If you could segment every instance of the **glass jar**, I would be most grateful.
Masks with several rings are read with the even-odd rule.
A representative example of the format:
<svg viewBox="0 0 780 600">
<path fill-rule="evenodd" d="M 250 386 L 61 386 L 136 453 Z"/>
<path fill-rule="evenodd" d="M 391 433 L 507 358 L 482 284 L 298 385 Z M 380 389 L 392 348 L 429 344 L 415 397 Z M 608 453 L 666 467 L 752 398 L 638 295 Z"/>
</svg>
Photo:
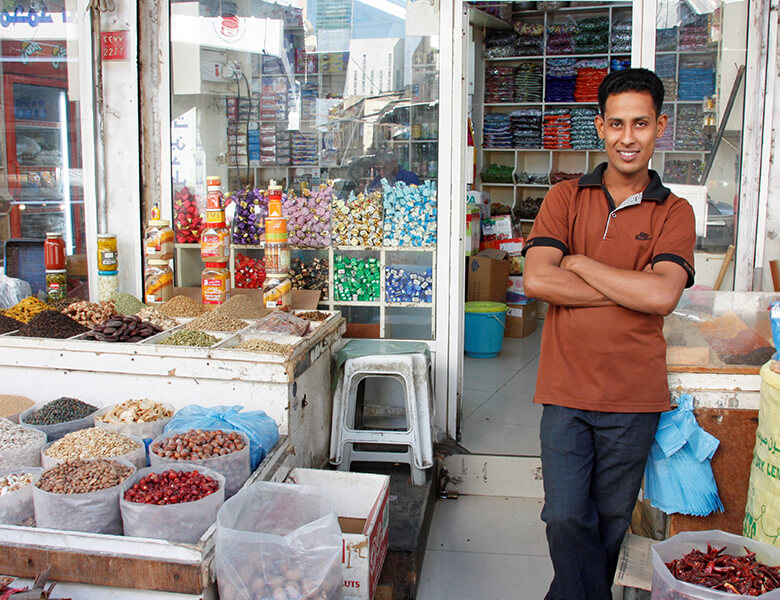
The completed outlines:
<svg viewBox="0 0 780 600">
<path fill-rule="evenodd" d="M 67 273 L 65 269 L 50 270 L 46 269 L 46 282 L 47 298 L 49 302 L 66 299 L 67 294 Z"/>
<path fill-rule="evenodd" d="M 173 258 L 174 254 L 174 234 L 168 220 L 150 220 L 146 229 L 144 238 L 145 254 L 148 260 L 160 260 L 167 261 Z"/>
<path fill-rule="evenodd" d="M 230 274 L 227 263 L 219 262 L 206 262 L 201 278 L 202 304 L 209 308 L 220 305 L 227 301 L 230 295 Z"/>
<path fill-rule="evenodd" d="M 221 188 L 221 177 L 217 176 L 209 176 L 206 178 L 207 188 L 207 198 L 206 202 L 208 211 L 219 210 L 224 209 L 224 200 Z"/>
<path fill-rule="evenodd" d="M 288 311 L 291 306 L 291 290 L 292 288 L 291 281 L 286 274 L 268 274 L 263 287 L 263 301 L 266 308 L 274 310 L 281 310 Z"/>
<path fill-rule="evenodd" d="M 118 281 L 118 271 L 98 271 L 98 297 L 100 301 L 106 301 L 110 300 L 113 294 L 117 292 L 119 288 Z"/>
<path fill-rule="evenodd" d="M 273 273 L 288 273 L 290 265 L 290 253 L 288 243 L 266 242 L 264 249 L 264 264 L 266 272 Z"/>
<path fill-rule="evenodd" d="M 225 262 L 229 260 L 230 246 L 230 233 L 224 222 L 207 225 L 201 236 L 201 257 L 204 262 Z"/>
<path fill-rule="evenodd" d="M 97 238 L 98 254 L 98 270 L 104 272 L 112 272 L 117 270 L 118 262 L 117 239 L 115 234 L 98 234 Z"/>
<path fill-rule="evenodd" d="M 160 260 L 150 259 L 144 274 L 145 303 L 150 304 L 160 304 L 166 302 L 172 297 L 173 287 L 173 272 L 167 260 Z"/>
<path fill-rule="evenodd" d="M 57 232 L 47 232 L 44 244 L 44 261 L 46 270 L 60 270 L 65 269 L 66 264 L 65 243 L 63 236 Z"/>
</svg>

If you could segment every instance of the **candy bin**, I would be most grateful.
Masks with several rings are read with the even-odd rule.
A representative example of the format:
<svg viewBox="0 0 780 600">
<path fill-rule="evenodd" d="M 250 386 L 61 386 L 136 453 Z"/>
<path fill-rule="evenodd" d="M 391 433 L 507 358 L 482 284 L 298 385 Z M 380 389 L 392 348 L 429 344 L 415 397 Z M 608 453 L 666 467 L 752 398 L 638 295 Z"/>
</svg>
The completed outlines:
<svg viewBox="0 0 780 600">
<path fill-rule="evenodd" d="M 380 276 L 379 259 L 372 257 L 363 259 L 355 257 L 335 256 L 334 261 L 334 298 L 337 302 L 350 301 L 377 301 L 380 297 Z"/>
<path fill-rule="evenodd" d="M 321 290 L 320 300 L 325 301 L 328 299 L 328 290 L 329 262 L 327 257 L 315 257 L 310 259 L 297 257 L 293 260 L 290 266 L 289 275 L 294 289 L 313 290 Z M 315 251 L 308 251 L 312 253 Z"/>
<path fill-rule="evenodd" d="M 332 181 L 326 185 L 322 184 L 311 190 L 305 189 L 300 197 L 290 193 L 283 199 L 283 212 L 288 221 L 288 241 L 291 245 L 304 246 L 324 246 L 330 244 L 330 223 L 331 219 L 330 210 L 331 204 L 337 197 L 332 187 Z"/>
<path fill-rule="evenodd" d="M 339 199 L 334 201 L 332 205 L 332 236 L 333 244 L 339 246 L 362 246 L 379 247 L 382 242 L 382 193 L 377 191 L 366 194 L 361 193 L 356 196 L 352 192 L 346 200 Z"/>
<path fill-rule="evenodd" d="M 235 282 L 235 288 L 241 288 L 262 289 L 266 276 L 263 259 L 255 259 L 245 255 L 238 253 L 235 258 L 234 264 Z"/>
<path fill-rule="evenodd" d="M 185 186 L 175 193 L 174 204 L 174 212 L 175 216 L 174 220 L 175 238 L 177 243 L 200 243 L 200 235 L 204 225 L 199 204 L 197 199 L 186 186 Z"/>
<path fill-rule="evenodd" d="M 436 244 L 437 224 L 436 182 L 426 181 L 420 186 L 398 182 L 391 187 L 383 178 L 383 194 L 384 222 L 383 227 L 384 245 L 398 247 L 412 247 L 431 246 Z"/>
<path fill-rule="evenodd" d="M 239 245 L 258 245 L 264 241 L 265 228 L 264 223 L 268 209 L 268 197 L 266 193 L 256 188 L 247 187 L 226 197 L 226 203 L 232 203 L 234 207 L 232 226 L 232 243 Z"/>
</svg>

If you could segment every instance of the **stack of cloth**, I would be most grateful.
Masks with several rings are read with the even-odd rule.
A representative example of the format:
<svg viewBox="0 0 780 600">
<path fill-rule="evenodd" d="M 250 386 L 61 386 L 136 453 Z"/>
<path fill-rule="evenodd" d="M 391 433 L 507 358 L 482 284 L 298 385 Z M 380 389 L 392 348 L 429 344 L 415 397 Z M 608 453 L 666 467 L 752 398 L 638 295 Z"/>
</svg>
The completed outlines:
<svg viewBox="0 0 780 600">
<path fill-rule="evenodd" d="M 574 37 L 575 47 L 576 54 L 588 54 L 607 53 L 609 49 L 610 35 L 610 25 L 608 17 L 589 17 L 579 21 L 576 28 L 576 33 Z"/>
<path fill-rule="evenodd" d="M 509 115 L 498 113 L 489 113 L 485 115 L 483 131 L 483 146 L 487 148 L 512 148 L 512 137 L 510 119 Z"/>
<path fill-rule="evenodd" d="M 656 51 L 677 51 L 677 39 L 678 31 L 676 26 L 672 28 L 660 29 L 656 30 Z"/>
<path fill-rule="evenodd" d="M 582 107 L 571 110 L 571 132 L 570 136 L 572 148 L 582 150 L 603 149 L 603 141 L 598 137 L 595 126 L 594 119 L 598 112 L 596 108 L 589 108 Z"/>
<path fill-rule="evenodd" d="M 662 112 L 668 115 L 668 122 L 664 133 L 662 137 L 656 140 L 655 148 L 659 151 L 674 150 L 674 130 L 675 116 L 674 105 L 663 104 Z"/>
<path fill-rule="evenodd" d="M 571 149 L 571 110 L 564 108 L 548 110 L 544 115 L 543 144 L 544 149 L 552 150 L 561 149 Z"/>
<path fill-rule="evenodd" d="M 546 88 L 545 102 L 575 102 L 574 92 L 577 75 L 575 66 L 576 62 L 575 59 L 566 58 L 562 59 L 550 59 L 547 63 Z"/>
<path fill-rule="evenodd" d="M 515 44 L 516 56 L 539 56 L 544 54 L 544 25 L 539 23 L 524 23 L 517 20 L 513 25 L 515 31 L 519 37 Z"/>
<path fill-rule="evenodd" d="M 668 160 L 664 161 L 663 181 L 669 183 L 697 185 L 700 183 L 704 168 L 704 163 L 697 158 L 692 160 Z"/>
<path fill-rule="evenodd" d="M 683 24 L 679 27 L 679 41 L 678 45 L 680 50 L 691 50 L 702 49 L 706 47 L 708 43 L 708 17 L 705 13 L 704 15 L 691 15 L 685 19 Z"/>
<path fill-rule="evenodd" d="M 542 147 L 542 114 L 540 109 L 524 109 L 513 111 L 510 115 L 511 128 L 513 143 L 513 147 L 518 148 L 537 149 Z"/>
<path fill-rule="evenodd" d="M 498 58 L 516 56 L 516 44 L 518 40 L 518 35 L 512 31 L 493 31 L 485 38 L 485 49 L 484 56 L 487 58 Z"/>
<path fill-rule="evenodd" d="M 542 81 L 543 73 L 541 64 L 534 62 L 524 62 L 519 64 L 515 72 L 514 83 L 514 102 L 540 102 L 542 98 Z"/>
<path fill-rule="evenodd" d="M 675 55 L 657 55 L 656 58 L 655 72 L 661 80 L 664 86 L 665 98 L 668 101 L 677 100 L 677 86 L 676 59 Z"/>
<path fill-rule="evenodd" d="M 547 26 L 547 36 L 546 47 L 548 55 L 557 55 L 574 54 L 575 50 L 575 40 L 576 26 L 573 24 L 551 24 Z"/>
<path fill-rule="evenodd" d="M 611 58 L 611 71 L 617 71 L 625 69 L 630 68 L 631 62 L 629 58 Z"/>
<path fill-rule="evenodd" d="M 510 66 L 494 66 L 489 68 L 486 74 L 485 85 L 485 103 L 510 103 L 514 101 L 515 92 L 514 71 L 514 67 Z"/>
<path fill-rule="evenodd" d="M 632 22 L 629 20 L 624 20 L 614 24 L 612 28 L 611 43 L 612 47 L 611 48 L 612 53 L 631 53 L 632 31 Z"/>
<path fill-rule="evenodd" d="M 676 121 L 675 144 L 675 150 L 686 150 L 703 152 L 710 151 L 712 144 L 711 136 L 703 131 L 703 111 L 701 105 L 678 105 L 678 109 Z"/>
<path fill-rule="evenodd" d="M 711 61 L 706 60 L 689 61 L 681 63 L 679 71 L 678 100 L 687 101 L 697 101 L 701 100 L 706 96 L 712 96 L 715 92 L 715 71 Z"/>
<path fill-rule="evenodd" d="M 576 61 L 575 68 L 577 73 L 574 94 L 576 102 L 595 102 L 599 99 L 597 94 L 599 85 L 606 76 L 608 72 L 608 58 L 601 59 L 584 59 Z"/>
</svg>

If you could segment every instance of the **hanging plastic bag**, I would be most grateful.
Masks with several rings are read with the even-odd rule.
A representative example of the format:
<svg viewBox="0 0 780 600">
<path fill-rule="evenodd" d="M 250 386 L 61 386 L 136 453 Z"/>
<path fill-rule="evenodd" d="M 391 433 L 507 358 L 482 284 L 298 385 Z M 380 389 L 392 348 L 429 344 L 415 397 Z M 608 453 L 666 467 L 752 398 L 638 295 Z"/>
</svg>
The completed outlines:
<svg viewBox="0 0 780 600">
<path fill-rule="evenodd" d="M 27 281 L 10 277 L 0 273 L 0 309 L 6 309 L 11 307 L 32 294 L 31 287 Z"/>
<path fill-rule="evenodd" d="M 776 351 L 772 357 L 775 361 L 780 359 L 780 301 L 775 301 L 770 304 L 770 320 L 772 336 L 772 340 Z"/>
<path fill-rule="evenodd" d="M 249 437 L 251 462 L 252 470 L 256 469 L 269 450 L 275 446 L 279 437 L 278 427 L 275 421 L 262 410 L 243 412 L 243 405 L 207 407 L 196 405 L 189 405 L 177 412 L 164 428 L 164 432 L 179 431 L 193 429 L 217 429 L 241 431 Z"/>
<path fill-rule="evenodd" d="M 705 516 L 717 510 L 723 511 L 710 461 L 719 444 L 718 440 L 699 426 L 693 413 L 693 398 L 685 393 L 678 400 L 678 408 L 662 413 L 645 471 L 645 493 L 653 506 L 669 514 L 674 513 Z"/>
</svg>

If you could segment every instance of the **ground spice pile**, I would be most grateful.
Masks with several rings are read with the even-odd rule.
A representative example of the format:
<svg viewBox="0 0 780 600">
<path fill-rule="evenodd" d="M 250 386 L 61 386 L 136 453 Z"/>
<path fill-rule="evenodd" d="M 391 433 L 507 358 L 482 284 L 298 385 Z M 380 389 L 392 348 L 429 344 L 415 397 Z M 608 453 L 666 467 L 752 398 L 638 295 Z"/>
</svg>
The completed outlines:
<svg viewBox="0 0 780 600">
<path fill-rule="evenodd" d="M 172 298 L 160 306 L 159 309 L 162 313 L 170 317 L 195 317 L 204 313 L 204 308 L 194 300 L 186 296 L 179 295 Z"/>
<path fill-rule="evenodd" d="M 115 292 L 110 298 L 114 301 L 116 313 L 124 315 L 134 315 L 144 308 L 145 304 L 135 297 L 130 294 L 122 292 Z"/>
<path fill-rule="evenodd" d="M 8 317 L 0 314 L 0 334 L 6 333 L 12 331 L 19 329 L 23 323 L 13 318 Z"/>
<path fill-rule="evenodd" d="M 234 332 L 248 326 L 247 322 L 233 318 L 215 311 L 210 311 L 196 318 L 184 326 L 184 329 L 192 329 L 204 331 Z"/>
<path fill-rule="evenodd" d="M 245 295 L 235 295 L 230 298 L 221 306 L 214 311 L 233 318 L 246 319 L 259 319 L 266 315 L 269 311 L 263 307 L 261 303 L 254 301 Z"/>
<path fill-rule="evenodd" d="M 19 414 L 19 413 L 32 407 L 34 403 L 28 398 L 24 396 L 16 395 L 0 394 L 0 417 L 8 417 Z"/>
<path fill-rule="evenodd" d="M 64 314 L 51 310 L 46 310 L 34 315 L 30 320 L 19 328 L 19 335 L 30 337 L 61 339 L 72 337 L 88 331 L 88 328 L 82 325 Z"/>
</svg>

